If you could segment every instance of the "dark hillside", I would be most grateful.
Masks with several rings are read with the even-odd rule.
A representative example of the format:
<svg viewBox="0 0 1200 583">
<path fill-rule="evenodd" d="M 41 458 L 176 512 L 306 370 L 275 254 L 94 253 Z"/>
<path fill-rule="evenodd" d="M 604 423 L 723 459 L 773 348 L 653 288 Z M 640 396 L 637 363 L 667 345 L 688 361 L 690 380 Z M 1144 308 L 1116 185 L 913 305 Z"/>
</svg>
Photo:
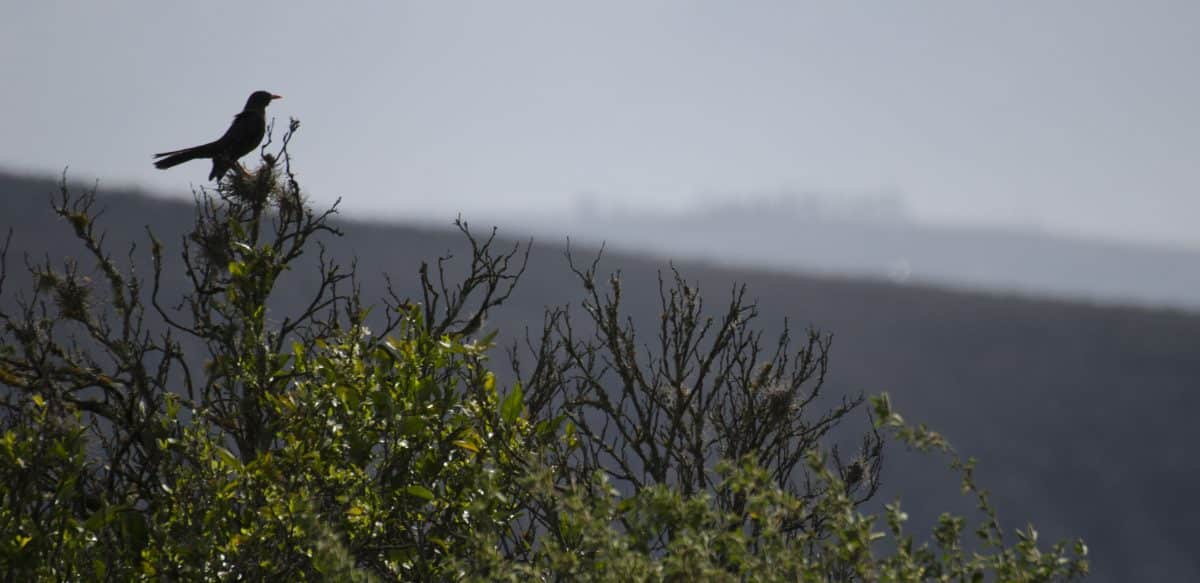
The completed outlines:
<svg viewBox="0 0 1200 583">
<path fill-rule="evenodd" d="M 992 489 L 1007 528 L 1033 521 L 1047 538 L 1082 535 L 1093 549 L 1096 580 L 1200 580 L 1200 562 L 1193 551 L 1200 529 L 1190 509 L 1191 495 L 1200 490 L 1200 468 L 1188 450 L 1200 435 L 1191 419 L 1200 406 L 1200 316 L 1183 312 L 1113 307 L 897 285 L 863 280 L 812 277 L 684 262 L 676 265 L 689 280 L 698 280 L 714 307 L 735 282 L 745 282 L 760 304 L 761 323 L 810 323 L 834 334 L 831 391 L 888 391 L 909 420 L 925 422 L 947 435 L 962 453 L 981 458 L 980 482 Z M 460 237 L 450 230 L 346 222 L 344 239 L 329 242 L 330 253 L 345 262 L 356 255 L 366 298 L 383 290 L 382 272 L 389 272 L 398 285 L 408 284 L 421 261 L 461 247 Z M 57 258 L 80 254 L 67 226 L 53 218 L 46 200 L 57 182 L 0 174 L 0 229 L 14 231 L 9 268 L 20 270 L 22 251 Z M 564 261 L 559 240 L 537 242 L 527 274 L 508 305 L 487 324 L 511 341 L 527 327 L 538 327 L 544 305 L 575 303 L 582 296 Z M 113 252 L 126 250 L 131 239 L 142 241 L 149 224 L 174 256 L 192 214 L 189 203 L 109 191 L 100 200 L 108 208 L 100 223 L 109 230 Z M 893 450 L 883 500 L 902 495 L 910 515 L 946 508 L 954 489 L 948 472 L 931 481 L 923 472 L 939 467 L 926 461 L 917 464 Z M 666 267 L 665 262 L 627 255 L 608 254 L 601 267 L 623 272 L 627 305 L 633 318 L 655 322 L 657 271 Z M 15 277 L 0 300 L 10 302 L 23 283 Z M 293 276 L 297 302 L 306 284 L 302 273 Z M 936 490 L 922 489 L 932 481 L 952 486 Z M 146 254 L 144 243 L 137 253 L 143 266 Z"/>
</svg>

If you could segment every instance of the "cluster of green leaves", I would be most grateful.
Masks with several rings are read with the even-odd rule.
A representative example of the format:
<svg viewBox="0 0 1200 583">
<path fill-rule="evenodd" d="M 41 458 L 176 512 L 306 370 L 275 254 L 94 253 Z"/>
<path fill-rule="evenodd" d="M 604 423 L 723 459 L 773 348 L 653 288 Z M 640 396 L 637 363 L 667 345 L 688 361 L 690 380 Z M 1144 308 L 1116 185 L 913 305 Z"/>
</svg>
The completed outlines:
<svg viewBox="0 0 1200 583">
<path fill-rule="evenodd" d="M 194 424 L 174 446 L 199 463 L 183 467 L 150 521 L 161 534 L 142 553 L 145 575 L 170 574 L 171 578 L 213 579 L 229 573 L 253 579 L 280 574 L 330 577 L 355 565 L 399 578 L 433 580 L 441 576 L 441 565 L 472 532 L 492 529 L 515 511 L 496 481 L 506 478 L 504 453 L 512 449 L 520 434 L 513 418 L 502 415 L 493 375 L 474 366 L 484 347 L 431 336 L 415 314 L 406 320 L 397 336 L 377 345 L 354 331 L 319 342 L 319 350 L 310 356 L 297 349 L 291 371 L 297 379 L 286 393 L 270 396 L 270 407 L 280 429 L 270 450 L 245 463 Z M 331 540 L 338 553 L 323 556 L 318 549 Z"/>
<path fill-rule="evenodd" d="M 821 496 L 806 500 L 780 489 L 765 471 L 748 459 L 737 465 L 725 462 L 718 465 L 721 488 L 746 500 L 744 514 L 722 512 L 707 494 L 686 497 L 665 486 L 655 485 L 624 496 L 600 472 L 590 484 L 557 491 L 548 473 L 524 478 L 528 490 L 550 501 L 566 535 L 546 538 L 529 561 L 513 562 L 497 551 L 494 539 L 476 536 L 472 550 L 458 560 L 458 574 L 465 580 L 490 581 L 561 580 L 596 581 L 985 581 L 1062 581 L 1080 579 L 1088 573 L 1087 549 L 1081 540 L 1041 548 L 1033 526 L 1016 532 L 1017 542 L 1007 546 L 985 492 L 975 485 L 967 464 L 960 463 L 943 439 L 927 429 L 908 426 L 893 411 L 882 420 L 902 441 L 921 446 L 914 438 L 937 441 L 952 458 L 951 465 L 963 471 L 963 492 L 978 495 L 983 516 L 975 546 L 963 539 L 964 518 L 942 513 L 929 541 L 918 544 L 904 526 L 908 518 L 897 499 L 878 515 L 863 514 L 856 506 L 848 488 L 818 451 L 810 452 L 806 460 L 814 478 L 826 487 Z M 789 527 L 817 516 L 824 523 L 823 536 Z M 874 400 L 886 404 L 886 394 Z"/>
<path fill-rule="evenodd" d="M 98 252 L 125 315 L 125 337 L 99 323 L 96 302 L 83 302 L 57 318 L 79 322 L 120 367 L 105 372 L 100 359 L 79 357 L 39 328 L 45 321 L 4 315 L 0 362 L 0 568 L 9 580 L 535 580 L 890 581 L 1065 581 L 1087 573 L 1085 546 L 1040 546 L 1032 526 L 1008 546 L 985 493 L 974 485 L 970 469 L 936 433 L 907 425 L 883 396 L 875 400 L 876 427 L 915 447 L 946 452 L 963 476 L 963 491 L 977 496 L 984 520 L 975 542 L 963 542 L 964 518 L 943 514 L 931 540 L 919 543 L 903 529 L 906 517 L 896 501 L 878 515 L 865 514 L 843 470 L 817 442 L 804 454 L 811 495 L 789 490 L 748 456 L 712 466 L 713 489 L 686 495 L 664 483 L 622 490 L 602 468 L 583 480 L 560 465 L 562 451 L 579 452 L 581 429 L 558 410 L 530 416 L 520 384 L 502 392 L 487 364 L 493 340 L 450 331 L 468 294 L 438 296 L 453 300 L 446 321 L 431 325 L 429 304 L 392 304 L 384 332 L 372 333 L 357 297 L 332 291 L 298 319 L 274 321 L 267 316 L 267 301 L 309 237 L 323 228 L 324 215 L 312 215 L 268 166 L 252 181 L 239 176 L 223 186 L 229 197 L 198 200 L 197 261 L 188 265 L 196 287 L 190 324 L 169 323 L 203 340 L 211 353 L 195 379 L 171 337 L 156 345 L 135 326 L 138 283 L 127 283 Z M 157 383 L 141 365 L 149 354 L 165 354 Z M 98 247 L 89 220 L 76 230 L 86 245 Z M 341 278 L 322 263 L 322 292 Z M 283 223 L 274 239 L 259 236 L 264 222 Z M 54 276 L 56 284 L 81 281 L 68 274 Z M 503 269 L 475 281 L 501 281 Z M 154 260 L 162 265 L 161 245 L 154 241 Z M 270 199 L 279 201 L 273 215 L 263 209 Z M 187 377 L 169 371 L 177 362 Z M 482 321 L 481 312 L 462 321 Z"/>
<path fill-rule="evenodd" d="M 0 441 L 0 475 L 5 485 L 0 517 L 0 564 L 9 575 L 52 580 L 101 577 L 183 580 L 258 579 L 290 575 L 308 579 L 339 579 L 354 572 L 422 580 L 441 579 L 443 566 L 475 532 L 492 531 L 512 518 L 516 508 L 505 494 L 523 433 L 517 400 L 499 398 L 492 374 L 473 366 L 485 346 L 429 336 L 415 313 L 388 343 L 373 345 L 352 332 L 323 342 L 315 354 L 296 353 L 290 371 L 297 379 L 287 392 L 268 399 L 278 432 L 270 449 L 244 462 L 196 411 L 181 411 L 176 398 L 161 414 L 169 428 L 155 445 L 168 462 L 157 493 L 138 501 L 88 500 L 79 482 L 104 475 L 101 467 L 86 455 L 85 429 L 78 412 L 54 417 L 47 403 L 35 393 L 27 404 L 28 414 L 7 423 Z"/>
<path fill-rule="evenodd" d="M 108 512 L 81 513 L 80 483 L 87 469 L 84 432 L 77 413 L 68 415 L 51 409 L 41 396 L 36 394 L 21 403 L 19 409 L 12 411 L 0 439 L 0 486 L 3 490 L 3 504 L 0 508 L 0 562 L 11 580 L 14 574 L 24 574 L 31 580 L 66 580 L 90 574 L 104 575 L 104 546 L 98 538 L 112 527 L 121 527 Z"/>
</svg>

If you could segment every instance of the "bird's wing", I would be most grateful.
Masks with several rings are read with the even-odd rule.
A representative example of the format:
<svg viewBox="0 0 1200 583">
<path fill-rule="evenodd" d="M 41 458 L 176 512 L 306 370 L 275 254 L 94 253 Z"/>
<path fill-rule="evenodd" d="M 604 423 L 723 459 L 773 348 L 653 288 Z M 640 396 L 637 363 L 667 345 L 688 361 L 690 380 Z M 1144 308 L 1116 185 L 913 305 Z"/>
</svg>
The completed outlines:
<svg viewBox="0 0 1200 583">
<path fill-rule="evenodd" d="M 239 157 L 250 151 L 261 142 L 265 128 L 265 120 L 262 114 L 248 111 L 244 111 L 236 115 L 230 126 L 223 136 L 216 141 L 223 153 Z"/>
<path fill-rule="evenodd" d="M 236 138 L 240 132 L 244 131 L 242 128 L 247 125 L 247 112 L 241 112 L 234 116 L 234 118 L 229 127 L 226 131 L 216 142 L 227 143 Z"/>
</svg>

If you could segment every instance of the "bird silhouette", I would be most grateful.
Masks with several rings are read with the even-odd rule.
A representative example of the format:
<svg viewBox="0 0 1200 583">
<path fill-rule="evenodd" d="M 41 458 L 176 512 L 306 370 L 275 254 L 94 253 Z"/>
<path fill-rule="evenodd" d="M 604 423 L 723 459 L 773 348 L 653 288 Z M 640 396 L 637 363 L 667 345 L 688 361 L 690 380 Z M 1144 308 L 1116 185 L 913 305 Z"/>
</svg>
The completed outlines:
<svg viewBox="0 0 1200 583">
<path fill-rule="evenodd" d="M 237 164 L 238 159 L 255 149 L 261 142 L 266 130 L 266 121 L 265 110 L 272 100 L 282 97 L 266 91 L 255 91 L 248 98 L 242 112 L 236 115 L 228 130 L 219 138 L 212 142 L 194 147 L 155 154 L 155 166 L 160 169 L 166 169 L 194 159 L 207 158 L 212 159 L 212 169 L 209 175 L 209 180 L 218 180 Z"/>
</svg>

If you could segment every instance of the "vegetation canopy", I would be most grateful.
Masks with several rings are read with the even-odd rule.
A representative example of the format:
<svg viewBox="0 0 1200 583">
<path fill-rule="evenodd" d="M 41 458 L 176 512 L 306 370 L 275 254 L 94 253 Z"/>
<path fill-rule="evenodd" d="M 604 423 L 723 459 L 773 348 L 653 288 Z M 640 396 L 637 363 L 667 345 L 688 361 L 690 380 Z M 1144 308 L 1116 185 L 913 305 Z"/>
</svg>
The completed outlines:
<svg viewBox="0 0 1200 583">
<path fill-rule="evenodd" d="M 354 269 L 325 254 L 322 239 L 341 235 L 329 210 L 311 208 L 291 170 L 288 145 L 300 126 L 294 120 L 278 144 L 263 145 L 261 166 L 196 193 L 194 226 L 180 241 L 160 241 L 149 228 L 144 244 L 119 257 L 106 245 L 94 192 L 72 192 L 65 182 L 51 203 L 80 244 L 80 259 L 26 261 L 29 289 L 15 290 L 8 239 L 0 253 L 0 563 L 7 580 L 376 580 L 1047 581 L 1080 578 L 1088 569 L 1083 541 L 1044 545 L 1032 527 L 1006 534 L 971 469 L 936 432 L 907 424 L 884 395 L 827 395 L 830 337 L 817 331 L 768 337 L 755 328 L 756 307 L 738 287 L 714 309 L 682 274 L 671 271 L 659 279 L 660 319 L 635 323 L 624 313 L 622 278 L 567 254 L 581 292 L 580 305 L 548 308 L 539 331 L 499 344 L 497 332 L 485 332 L 485 317 L 513 294 L 528 259 L 528 245 L 503 246 L 493 231 L 483 237 L 459 220 L 471 257 L 445 257 L 418 267 L 410 297 L 392 288 L 374 304 L 363 299 Z M 980 509 L 975 518 L 942 514 L 928 540 L 909 534 L 899 500 L 878 506 L 887 440 L 946 456 Z M 307 293 L 302 311 L 280 312 L 272 298 Z M 188 291 L 180 297 L 165 297 L 166 278 L 183 278 Z M 150 271 L 135 269 L 148 254 Z"/>
</svg>

